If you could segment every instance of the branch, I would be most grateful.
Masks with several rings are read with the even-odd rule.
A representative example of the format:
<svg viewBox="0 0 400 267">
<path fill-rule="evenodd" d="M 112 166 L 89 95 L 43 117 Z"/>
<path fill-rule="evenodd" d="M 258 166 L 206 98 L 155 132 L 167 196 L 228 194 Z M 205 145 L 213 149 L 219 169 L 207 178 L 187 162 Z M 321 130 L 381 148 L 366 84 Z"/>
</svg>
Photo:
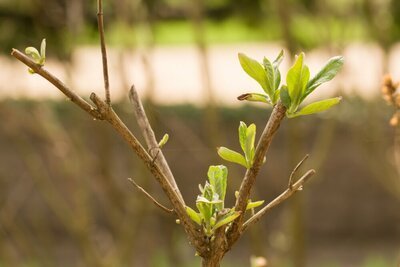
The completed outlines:
<svg viewBox="0 0 400 267">
<path fill-rule="evenodd" d="M 292 185 L 292 188 L 289 188 L 286 190 L 280 195 L 273 200 L 243 224 L 241 231 L 242 234 L 249 226 L 250 226 L 254 224 L 260 220 L 263 215 L 264 215 L 270 210 L 274 207 L 278 205 L 290 197 L 295 193 L 298 191 L 302 190 L 303 185 L 315 174 L 315 170 L 311 169 L 300 178 L 297 182 Z"/>
<path fill-rule="evenodd" d="M 309 155 L 310 154 L 306 154 L 302 160 L 298 163 L 291 173 L 290 178 L 289 176 L 288 188 L 291 189 L 292 189 L 293 183 L 293 179 L 294 175 L 301 166 L 305 161 L 306 160 L 308 159 Z"/>
<path fill-rule="evenodd" d="M 103 19 L 103 15 L 102 0 L 98 0 L 98 11 L 97 15 L 98 25 L 98 29 L 100 37 L 101 50 L 102 58 L 103 70 L 103 74 L 105 90 L 105 96 L 107 105 L 111 105 L 110 93 L 109 84 L 108 67 L 107 58 L 107 54 L 105 42 L 104 32 Z"/>
<path fill-rule="evenodd" d="M 163 154 L 161 149 L 158 149 L 156 153 L 153 148 L 158 148 L 158 141 L 157 141 L 153 130 L 150 124 L 136 89 L 133 84 L 129 92 L 129 97 L 133 104 L 134 108 L 134 113 L 138 123 L 143 136 L 147 145 L 149 152 L 154 159 L 155 157 L 155 162 L 159 165 L 161 169 L 175 190 L 180 199 L 183 204 L 185 204 L 184 200 L 180 192 L 173 175 L 167 162 Z"/>
<path fill-rule="evenodd" d="M 281 122 L 285 116 L 286 109 L 281 102 L 277 102 L 279 103 L 274 107 L 269 119 L 257 145 L 254 158 L 254 162 L 251 168 L 247 170 L 244 178 L 241 184 L 238 197 L 236 201 L 235 208 L 236 211 L 240 211 L 241 215 L 234 221 L 228 233 L 228 239 L 230 248 L 236 240 L 240 237 L 240 228 L 243 222 L 246 208 L 250 194 L 252 188 L 256 180 L 256 178 L 263 163 L 263 159 L 267 152 L 274 136 L 279 127 Z"/>
<path fill-rule="evenodd" d="M 90 98 L 96 106 L 96 108 L 91 105 L 84 100 L 71 90 L 62 82 L 28 57 L 16 49 L 13 49 L 11 54 L 16 58 L 54 85 L 76 104 L 95 118 L 98 119 L 107 121 L 121 137 L 125 140 L 138 156 L 142 159 L 146 166 L 156 179 L 161 186 L 174 208 L 174 210 L 186 232 L 190 241 L 199 253 L 205 253 L 206 247 L 201 234 L 194 223 L 187 214 L 185 206 L 182 202 L 175 190 L 171 185 L 162 171 L 157 165 L 153 163 L 153 159 L 147 152 L 133 134 L 121 120 L 111 107 L 94 93 L 91 94 Z"/>
<path fill-rule="evenodd" d="M 174 213 L 174 211 L 173 209 L 169 209 L 165 207 L 165 206 L 160 203 L 152 196 L 140 186 L 132 179 L 130 178 L 128 178 L 129 183 L 130 182 L 140 191 L 158 207 L 162 209 L 164 211 L 168 213 Z"/>
<path fill-rule="evenodd" d="M 35 72 L 47 80 L 57 88 L 73 102 L 77 105 L 82 109 L 87 112 L 93 117 L 97 119 L 102 119 L 100 113 L 90 104 L 65 85 L 64 83 L 54 76 L 41 66 L 37 64 L 27 56 L 18 50 L 16 49 L 12 49 L 11 55 L 23 63 L 30 68 Z"/>
</svg>

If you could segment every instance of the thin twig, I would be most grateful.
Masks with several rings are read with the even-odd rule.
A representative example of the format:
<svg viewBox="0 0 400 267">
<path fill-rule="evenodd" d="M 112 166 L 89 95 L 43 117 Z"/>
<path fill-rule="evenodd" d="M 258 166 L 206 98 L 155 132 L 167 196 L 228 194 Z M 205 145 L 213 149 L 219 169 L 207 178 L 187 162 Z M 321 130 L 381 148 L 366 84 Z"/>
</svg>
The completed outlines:
<svg viewBox="0 0 400 267">
<path fill-rule="evenodd" d="M 140 191 L 149 199 L 157 206 L 163 210 L 164 211 L 168 213 L 174 213 L 174 211 L 173 209 L 169 209 L 160 203 L 152 196 L 140 186 L 131 178 L 128 178 L 129 183 L 130 182 Z"/>
<path fill-rule="evenodd" d="M 239 195 L 236 201 L 235 208 L 236 211 L 240 211 L 242 214 L 233 222 L 231 227 L 228 232 L 228 242 L 230 248 L 237 241 L 241 234 L 240 228 L 243 222 L 244 218 L 245 210 L 247 205 L 251 190 L 256 180 L 256 178 L 263 163 L 264 157 L 266 154 L 274 136 L 279 127 L 282 120 L 284 119 L 286 110 L 285 106 L 281 102 L 277 102 L 279 103 L 274 107 L 269 119 L 259 140 L 256 149 L 253 164 L 251 168 L 247 170 L 244 178 L 242 181 L 239 192 Z"/>
<path fill-rule="evenodd" d="M 310 154 L 306 154 L 302 160 L 298 163 L 291 173 L 290 178 L 289 176 L 288 188 L 291 189 L 292 189 L 293 183 L 293 178 L 295 174 L 297 171 L 305 161 L 306 160 L 308 159 L 309 155 Z"/>
<path fill-rule="evenodd" d="M 85 100 L 78 95 L 72 90 L 66 86 L 63 82 L 56 77 L 50 73 L 43 67 L 36 63 L 30 58 L 18 50 L 16 49 L 12 49 L 11 55 L 26 65 L 33 70 L 33 71 L 41 76 L 51 83 L 57 88 L 65 95 L 67 96 L 69 100 L 70 100 L 77 105 L 82 109 L 87 112 L 93 117 L 97 119 L 102 119 L 101 114 L 97 111 L 95 107 L 90 104 Z"/>
<path fill-rule="evenodd" d="M 287 189 L 258 212 L 243 224 L 241 231 L 242 234 L 249 226 L 254 224 L 260 220 L 262 216 L 266 214 L 267 212 L 287 199 L 297 192 L 297 191 L 302 190 L 303 185 L 315 174 L 315 170 L 311 169 L 302 176 L 297 182 L 293 184 L 292 188 Z"/>
<path fill-rule="evenodd" d="M 134 107 L 134 112 L 141 131 L 146 143 L 150 153 L 153 157 L 155 162 L 158 164 L 179 197 L 183 205 L 185 204 L 184 200 L 179 189 L 177 185 L 174 177 L 167 162 L 161 149 L 157 149 L 157 153 L 152 151 L 159 147 L 158 146 L 158 141 L 157 141 L 153 130 L 151 126 L 137 91 L 133 84 L 129 92 L 129 97 Z"/>
<path fill-rule="evenodd" d="M 111 101 L 109 85 L 108 65 L 107 60 L 107 54 L 105 40 L 104 34 L 103 15 L 102 0 L 98 0 L 98 11 L 97 15 L 98 25 L 98 29 L 100 37 L 101 50 L 102 58 L 103 70 L 103 74 L 105 90 L 105 96 L 106 100 L 105 101 L 109 107 L 111 105 Z"/>
</svg>

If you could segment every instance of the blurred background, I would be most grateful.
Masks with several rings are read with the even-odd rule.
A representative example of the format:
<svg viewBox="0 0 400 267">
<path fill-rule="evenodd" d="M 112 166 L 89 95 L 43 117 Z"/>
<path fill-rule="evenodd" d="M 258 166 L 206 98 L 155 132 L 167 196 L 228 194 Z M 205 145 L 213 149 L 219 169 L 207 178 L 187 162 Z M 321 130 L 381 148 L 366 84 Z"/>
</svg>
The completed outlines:
<svg viewBox="0 0 400 267">
<path fill-rule="evenodd" d="M 296 53 L 305 50 L 312 75 L 333 55 L 344 55 L 346 62 L 343 70 L 335 80 L 319 88 L 310 99 L 341 95 L 345 98 L 339 106 L 323 114 L 284 121 L 272 145 L 265 165 L 253 191 L 254 199 L 271 200 L 285 189 L 291 170 L 307 152 L 311 157 L 304 168 L 316 168 L 317 174 L 301 193 L 274 210 L 244 236 L 226 258 L 223 266 L 250 266 L 250 255 L 267 257 L 270 266 L 285 267 L 353 267 L 397 267 L 400 261 L 400 165 L 395 155 L 399 153 L 399 127 L 390 127 L 389 121 L 394 111 L 380 96 L 381 76 L 390 71 L 395 81 L 400 79 L 400 0 L 115 0 L 104 2 L 106 40 L 108 44 L 111 90 L 115 108 L 137 136 L 141 138 L 127 95 L 130 84 L 135 84 L 146 104 L 146 109 L 159 139 L 166 132 L 171 137 L 164 151 L 188 205 L 194 206 L 199 184 L 205 182 L 208 165 L 225 163 L 229 168 L 228 203 L 234 204 L 234 195 L 244 174 L 243 168 L 220 161 L 214 148 L 223 145 L 238 150 L 237 128 L 240 120 L 256 124 L 261 133 L 271 109 L 261 105 L 239 103 L 235 98 L 242 93 L 260 91 L 256 83 L 242 71 L 236 55 L 239 51 L 262 61 L 263 56 L 273 58 L 284 48 L 286 57 L 281 69 L 285 74 Z M 42 37 L 47 39 L 47 68 L 86 99 L 92 91 L 102 94 L 103 85 L 96 17 L 96 1 L 64 0 L 0 0 L 0 119 L 3 123 L 0 131 L 0 267 L 51 267 L 196 266 L 200 265 L 181 228 L 175 224 L 175 218 L 163 214 L 127 182 L 130 176 L 167 206 L 167 200 L 146 168 L 110 127 L 89 117 L 66 100 L 58 91 L 37 75 L 29 75 L 27 68 L 9 56 L 11 48 L 39 47 Z"/>
</svg>

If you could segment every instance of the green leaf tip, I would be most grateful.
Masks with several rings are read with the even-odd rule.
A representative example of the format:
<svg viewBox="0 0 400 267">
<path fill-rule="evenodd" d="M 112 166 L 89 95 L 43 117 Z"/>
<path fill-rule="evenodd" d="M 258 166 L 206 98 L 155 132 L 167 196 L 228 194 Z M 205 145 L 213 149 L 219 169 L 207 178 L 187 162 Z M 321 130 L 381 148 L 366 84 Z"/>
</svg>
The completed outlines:
<svg viewBox="0 0 400 267">
<path fill-rule="evenodd" d="M 266 74 L 265 70 L 261 64 L 257 61 L 249 57 L 243 53 L 239 53 L 238 55 L 239 61 L 243 70 L 251 77 L 258 82 L 263 89 L 268 93 L 267 90 L 267 83 L 268 83 Z"/>
<path fill-rule="evenodd" d="M 247 165 L 246 160 L 244 156 L 237 152 L 232 150 L 225 147 L 219 147 L 217 150 L 218 155 L 223 159 L 227 161 L 239 164 L 247 168 Z"/>
<path fill-rule="evenodd" d="M 39 51 L 34 47 L 26 47 L 25 50 L 25 54 L 31 57 L 35 63 L 43 67 L 46 59 L 46 39 L 42 39 L 41 45 L 40 48 L 40 54 Z M 36 72 L 32 69 L 30 68 L 28 69 L 29 73 L 33 74 Z"/>
</svg>

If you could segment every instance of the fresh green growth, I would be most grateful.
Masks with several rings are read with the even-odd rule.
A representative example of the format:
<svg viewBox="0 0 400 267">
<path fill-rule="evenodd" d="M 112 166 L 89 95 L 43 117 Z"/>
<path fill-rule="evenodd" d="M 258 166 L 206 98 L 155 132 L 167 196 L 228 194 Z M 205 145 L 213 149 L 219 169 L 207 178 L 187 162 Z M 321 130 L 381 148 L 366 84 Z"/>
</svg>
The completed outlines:
<svg viewBox="0 0 400 267">
<path fill-rule="evenodd" d="M 264 57 L 263 64 L 261 64 L 255 60 L 250 58 L 243 54 L 239 54 L 239 60 L 241 65 L 245 72 L 259 83 L 267 95 L 256 93 L 247 93 L 238 97 L 239 100 L 243 100 L 261 102 L 275 105 L 280 99 L 282 103 L 287 109 L 286 114 L 288 118 L 293 118 L 299 116 L 312 114 L 324 111 L 339 103 L 341 98 L 337 97 L 315 102 L 308 105 L 300 109 L 299 108 L 307 96 L 313 92 L 320 85 L 333 79 L 340 70 L 343 65 L 343 57 L 339 56 L 331 58 L 319 72 L 315 76 L 310 79 L 310 72 L 308 66 L 304 63 L 305 59 L 305 54 L 301 53 L 296 58 L 295 62 L 289 70 L 286 76 L 286 85 L 280 85 L 281 81 L 281 75 L 279 71 L 279 66 L 283 59 L 283 52 L 281 51 L 277 58 L 272 63 Z"/>
<path fill-rule="evenodd" d="M 158 144 L 158 147 L 161 148 L 167 143 L 169 139 L 169 135 L 168 134 L 164 134 L 163 138 L 162 138 Z"/>
<path fill-rule="evenodd" d="M 258 82 L 263 89 L 266 95 L 263 94 L 253 93 L 246 94 L 247 96 L 246 100 L 251 101 L 270 103 L 270 104 L 275 105 L 279 98 L 279 87 L 281 79 L 280 71 L 279 70 L 279 66 L 283 59 L 284 54 L 282 50 L 276 59 L 272 63 L 265 57 L 263 61 L 263 64 L 261 64 L 257 61 L 249 57 L 242 53 L 238 53 L 238 57 L 241 65 L 243 69 L 247 74 Z"/>
<path fill-rule="evenodd" d="M 40 54 L 39 51 L 34 47 L 28 47 L 25 49 L 25 53 L 31 57 L 34 61 L 37 64 L 43 67 L 46 59 L 46 39 L 43 39 L 41 43 L 40 50 Z M 32 74 L 34 74 L 34 71 L 30 68 L 27 70 Z"/>
<path fill-rule="evenodd" d="M 240 122 L 239 129 L 238 128 L 239 136 L 239 141 L 242 149 L 245 155 L 243 155 L 233 150 L 229 149 L 225 147 L 219 147 L 217 153 L 218 151 L 219 156 L 225 160 L 239 164 L 249 169 L 253 164 L 254 157 L 255 151 L 255 145 L 256 125 L 252 124 L 248 126 L 243 122 Z"/>
<path fill-rule="evenodd" d="M 203 188 L 203 186 L 199 185 L 201 195 L 198 196 L 196 202 L 196 206 L 199 212 L 197 212 L 190 207 L 186 207 L 187 212 L 191 219 L 200 225 L 202 225 L 207 236 L 212 236 L 215 230 L 222 226 L 228 224 L 238 217 L 241 214 L 233 209 L 235 208 L 229 209 L 224 208 L 224 202 L 226 193 L 228 169 L 222 165 L 217 166 L 210 166 L 207 174 L 208 176 L 208 181 Z"/>
</svg>

